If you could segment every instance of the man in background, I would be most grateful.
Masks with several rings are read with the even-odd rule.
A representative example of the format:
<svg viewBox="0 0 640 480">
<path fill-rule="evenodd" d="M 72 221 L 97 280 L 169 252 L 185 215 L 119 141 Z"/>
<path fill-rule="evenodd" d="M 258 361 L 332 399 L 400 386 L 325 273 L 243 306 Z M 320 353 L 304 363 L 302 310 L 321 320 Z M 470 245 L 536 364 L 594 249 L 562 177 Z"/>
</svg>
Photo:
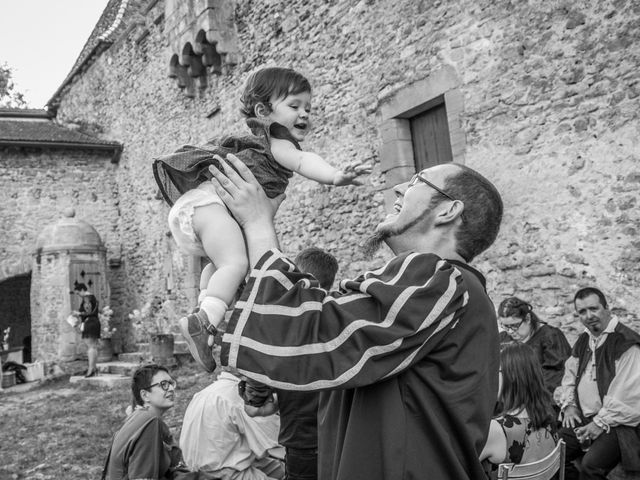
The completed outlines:
<svg viewBox="0 0 640 480">
<path fill-rule="evenodd" d="M 578 291 L 574 298 L 575 309 L 585 330 L 578 338 L 565 365 L 565 372 L 561 386 L 556 389 L 556 396 L 560 401 L 564 425 L 560 433 L 566 445 L 565 479 L 570 480 L 605 480 L 609 472 L 621 461 L 624 469 L 640 471 L 640 335 L 624 325 L 610 311 L 604 294 L 598 288 L 588 287 Z M 579 473 L 572 461 L 582 457 Z"/>
</svg>

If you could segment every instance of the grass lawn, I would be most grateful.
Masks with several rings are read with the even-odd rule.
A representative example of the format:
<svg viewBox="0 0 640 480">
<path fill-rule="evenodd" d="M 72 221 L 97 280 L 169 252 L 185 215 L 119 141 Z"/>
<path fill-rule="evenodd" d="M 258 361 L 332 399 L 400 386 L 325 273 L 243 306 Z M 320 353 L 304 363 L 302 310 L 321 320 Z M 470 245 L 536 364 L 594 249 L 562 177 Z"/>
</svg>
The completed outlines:
<svg viewBox="0 0 640 480">
<path fill-rule="evenodd" d="M 100 478 L 112 436 L 125 420 L 125 409 L 130 403 L 130 388 L 102 389 L 68 383 L 68 377 L 44 383 L 36 389 L 23 393 L 10 393 L 4 392 L 0 394 L 0 479 L 77 480 L 91 480 Z M 175 407 L 165 414 L 164 418 L 177 440 L 186 406 L 196 392 L 209 385 L 216 375 L 204 373 L 192 363 L 170 372 L 178 382 Z"/>
<path fill-rule="evenodd" d="M 0 393 L 0 480 L 96 480 L 100 478 L 112 436 L 125 420 L 125 410 L 130 402 L 129 386 L 118 389 L 100 389 L 69 383 L 67 377 L 45 383 L 36 389 L 25 393 Z M 178 383 L 175 407 L 167 412 L 163 418 L 178 440 L 185 408 L 194 394 L 210 384 L 217 375 L 204 373 L 192 363 L 171 371 Z M 625 474 L 618 468 L 608 476 L 612 480 L 640 480 L 640 475 Z"/>
</svg>

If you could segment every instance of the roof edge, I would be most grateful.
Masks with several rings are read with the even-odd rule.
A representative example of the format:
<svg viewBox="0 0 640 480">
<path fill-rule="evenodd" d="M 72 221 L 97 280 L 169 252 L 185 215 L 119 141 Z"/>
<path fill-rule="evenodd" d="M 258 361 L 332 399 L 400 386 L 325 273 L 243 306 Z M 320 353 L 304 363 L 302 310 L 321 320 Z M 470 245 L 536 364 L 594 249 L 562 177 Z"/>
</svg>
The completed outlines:
<svg viewBox="0 0 640 480">
<path fill-rule="evenodd" d="M 56 115 L 60 102 L 60 97 L 63 91 L 84 68 L 93 62 L 94 58 L 108 49 L 113 42 L 109 41 L 99 40 L 96 45 L 82 63 L 72 70 L 45 105 L 46 109 L 54 116 Z"/>
<path fill-rule="evenodd" d="M 122 144 L 116 142 L 102 143 L 90 143 L 68 142 L 55 142 L 19 140 L 0 140 L 0 147 L 22 147 L 45 148 L 65 148 L 75 150 L 96 150 L 108 152 L 112 152 L 111 163 L 118 163 L 123 149 Z"/>
<path fill-rule="evenodd" d="M 44 109 L 32 109 L 4 108 L 0 108 L 0 118 L 33 118 L 52 119 L 52 114 L 48 111 Z"/>
</svg>

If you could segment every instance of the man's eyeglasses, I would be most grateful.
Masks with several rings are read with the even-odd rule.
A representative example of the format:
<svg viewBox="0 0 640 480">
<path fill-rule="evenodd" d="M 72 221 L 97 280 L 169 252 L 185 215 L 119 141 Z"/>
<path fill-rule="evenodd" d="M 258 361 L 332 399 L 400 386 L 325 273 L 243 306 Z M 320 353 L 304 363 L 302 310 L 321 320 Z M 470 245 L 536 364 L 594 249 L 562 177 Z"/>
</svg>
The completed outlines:
<svg viewBox="0 0 640 480">
<path fill-rule="evenodd" d="M 419 173 L 416 173 L 412 178 L 409 183 L 409 187 L 415 186 L 419 180 L 434 189 L 447 198 L 452 201 L 456 201 L 457 200 L 437 186 L 432 183 L 425 178 Z"/>
<path fill-rule="evenodd" d="M 502 328 L 505 330 L 514 332 L 518 330 L 524 321 L 524 319 L 523 318 L 520 322 L 513 324 L 502 324 Z"/>
<path fill-rule="evenodd" d="M 162 389 L 162 390 L 166 392 L 170 390 L 171 388 L 175 389 L 177 385 L 176 381 L 172 379 L 173 380 L 163 380 L 159 382 L 153 384 L 144 389 L 145 390 L 149 390 L 155 386 L 159 385 Z"/>
</svg>

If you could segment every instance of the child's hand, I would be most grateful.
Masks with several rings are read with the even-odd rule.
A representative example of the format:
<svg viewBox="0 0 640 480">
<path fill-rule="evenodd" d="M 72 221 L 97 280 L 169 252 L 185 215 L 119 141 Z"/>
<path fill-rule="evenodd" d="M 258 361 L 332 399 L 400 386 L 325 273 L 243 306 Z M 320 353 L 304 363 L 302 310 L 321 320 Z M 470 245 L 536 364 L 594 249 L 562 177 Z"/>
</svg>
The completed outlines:
<svg viewBox="0 0 640 480">
<path fill-rule="evenodd" d="M 363 185 L 364 183 L 362 179 L 357 177 L 371 173 L 372 169 L 371 165 L 353 164 L 348 166 L 343 170 L 336 173 L 333 183 L 336 186 L 342 186 L 351 184 L 356 185 Z"/>
</svg>

